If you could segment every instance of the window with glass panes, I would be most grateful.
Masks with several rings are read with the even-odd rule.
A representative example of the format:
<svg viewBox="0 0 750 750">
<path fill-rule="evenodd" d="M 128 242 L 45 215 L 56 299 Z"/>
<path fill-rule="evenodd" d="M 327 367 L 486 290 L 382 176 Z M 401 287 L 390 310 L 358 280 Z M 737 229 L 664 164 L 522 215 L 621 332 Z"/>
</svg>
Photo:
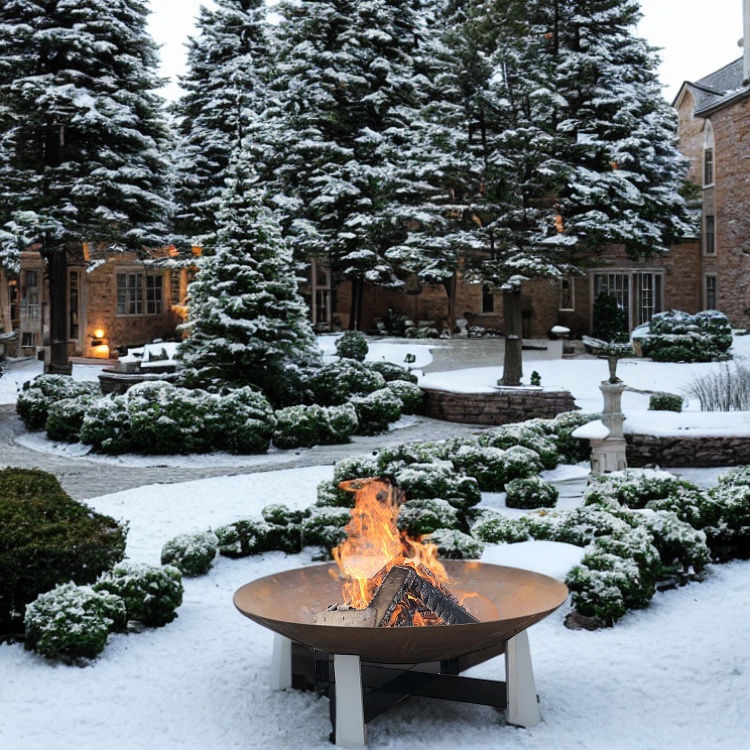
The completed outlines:
<svg viewBox="0 0 750 750">
<path fill-rule="evenodd" d="M 157 315 L 163 313 L 163 279 L 161 275 L 147 275 L 140 271 L 117 272 L 117 315 Z"/>
<path fill-rule="evenodd" d="M 704 278 L 704 305 L 706 310 L 714 310 L 718 308 L 718 295 L 717 276 L 714 274 L 706 274 Z"/>
</svg>

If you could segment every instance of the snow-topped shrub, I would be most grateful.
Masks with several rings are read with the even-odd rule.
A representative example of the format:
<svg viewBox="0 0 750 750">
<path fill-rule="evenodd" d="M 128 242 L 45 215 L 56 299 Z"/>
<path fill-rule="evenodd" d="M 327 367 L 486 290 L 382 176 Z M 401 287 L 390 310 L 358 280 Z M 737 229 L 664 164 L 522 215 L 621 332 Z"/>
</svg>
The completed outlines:
<svg viewBox="0 0 750 750">
<path fill-rule="evenodd" d="M 315 403 L 328 406 L 343 404 L 354 395 L 365 395 L 384 388 L 386 383 L 384 377 L 364 364 L 350 359 L 342 359 L 324 366 L 316 371 L 310 380 L 310 385 L 313 391 Z"/>
<path fill-rule="evenodd" d="M 301 548 L 300 527 L 291 524 L 280 525 L 261 520 L 252 520 L 248 519 L 235 522 L 215 529 L 215 533 L 219 541 L 218 547 L 221 555 L 233 558 L 237 558 L 260 554 L 269 551 L 278 550 L 290 553 L 298 552 Z"/>
<path fill-rule="evenodd" d="M 382 472 L 378 457 L 374 455 L 364 455 L 345 458 L 335 463 L 333 474 L 333 482 L 337 485 L 341 482 L 353 479 L 373 477 L 379 476 Z M 346 493 L 348 496 L 353 497 L 350 493 Z"/>
<path fill-rule="evenodd" d="M 450 453 L 450 459 L 457 470 L 476 479 L 481 492 L 499 492 L 505 490 L 506 474 L 506 466 L 505 461 L 506 451 L 492 446 L 481 446 L 476 444 L 465 444 L 458 446 L 455 451 Z"/>
<path fill-rule="evenodd" d="M 28 430 L 40 430 L 44 428 L 51 405 L 62 400 L 74 398 L 84 395 L 95 396 L 101 396 L 101 391 L 98 383 L 73 380 L 73 376 L 44 374 L 37 376 L 34 380 L 25 383 L 17 399 L 16 410 Z"/>
<path fill-rule="evenodd" d="M 101 393 L 97 394 L 87 394 L 57 401 L 49 406 L 48 415 L 45 424 L 45 430 L 47 437 L 51 440 L 67 442 L 77 442 L 80 438 L 80 431 L 86 414 L 93 404 L 101 398 Z"/>
<path fill-rule="evenodd" d="M 351 436 L 357 432 L 359 425 L 357 410 L 351 402 L 346 404 L 324 407 L 323 419 L 320 425 L 319 440 L 321 444 L 337 444 L 349 442 Z"/>
<path fill-rule="evenodd" d="M 437 444 L 426 442 L 421 443 L 409 443 L 383 447 L 376 453 L 377 469 L 378 473 L 393 478 L 400 469 L 413 464 L 429 463 L 434 460 L 442 458 L 441 452 L 436 448 Z"/>
<path fill-rule="evenodd" d="M 345 331 L 336 341 L 335 346 L 337 355 L 342 358 L 352 359 L 360 362 L 364 361 L 369 350 L 369 346 L 365 334 L 359 331 Z"/>
<path fill-rule="evenodd" d="M 388 383 L 387 388 L 395 394 L 402 401 L 402 412 L 405 414 L 415 414 L 419 412 L 422 407 L 424 399 L 424 393 L 418 385 L 402 380 L 395 380 Z"/>
<path fill-rule="evenodd" d="M 317 485 L 316 492 L 316 500 L 315 505 L 323 507 L 344 507 L 348 508 L 353 507 L 354 501 L 354 495 L 339 488 L 337 483 L 333 481 L 324 480 Z"/>
<path fill-rule="evenodd" d="M 278 448 L 287 449 L 302 447 L 310 447 L 321 444 L 346 443 L 358 428 L 357 412 L 353 404 L 325 407 L 313 405 L 295 405 L 276 411 L 273 441 Z"/>
<path fill-rule="evenodd" d="M 683 411 L 684 397 L 674 394 L 662 393 L 651 395 L 649 401 L 649 410 L 658 411 L 671 411 L 679 413 Z"/>
<path fill-rule="evenodd" d="M 108 454 L 116 454 L 125 453 L 133 450 L 133 444 L 130 426 L 129 416 L 125 399 L 114 394 L 110 394 L 106 397 L 96 401 L 89 407 L 84 416 L 80 432 L 80 439 L 82 443 L 93 446 L 98 451 Z"/>
<path fill-rule="evenodd" d="M 513 479 L 506 486 L 506 506 L 512 508 L 527 509 L 555 507 L 559 493 L 552 484 L 536 476 Z"/>
<path fill-rule="evenodd" d="M 750 466 L 743 466 L 734 468 L 718 476 L 718 485 L 722 487 L 750 486 Z"/>
<path fill-rule="evenodd" d="M 621 308 L 616 297 L 606 292 L 602 292 L 595 298 L 592 312 L 593 326 L 593 335 L 597 338 L 606 342 L 615 342 L 627 340 L 628 328 L 627 312 Z"/>
<path fill-rule="evenodd" d="M 261 515 L 266 522 L 280 526 L 286 526 L 299 524 L 307 513 L 303 510 L 293 510 L 284 504 L 277 504 L 265 505 L 261 511 Z"/>
<path fill-rule="evenodd" d="M 651 534 L 654 546 L 658 550 L 661 560 L 662 574 L 660 578 L 672 571 L 683 575 L 689 573 L 691 568 L 696 572 L 701 572 L 711 559 L 711 553 L 706 541 L 706 534 L 678 518 L 674 512 L 644 510 L 637 514 L 638 520 Z"/>
<path fill-rule="evenodd" d="M 406 501 L 400 508 L 397 520 L 398 528 L 407 532 L 408 536 L 415 538 L 433 532 L 438 529 L 456 529 L 460 527 L 460 519 L 457 510 L 446 501 L 439 498 L 431 499 L 415 499 Z"/>
<path fill-rule="evenodd" d="M 513 519 L 497 511 L 490 509 L 484 509 L 471 525 L 471 535 L 483 542 L 492 544 L 503 543 L 514 543 L 527 541 L 530 537 L 526 526 L 517 519 Z"/>
<path fill-rule="evenodd" d="M 47 592 L 41 594 L 27 606 L 25 617 L 25 647 L 49 658 L 94 659 L 104 650 L 110 631 L 124 629 L 126 622 L 126 604 L 120 596 L 96 590 L 90 586 L 80 586 L 73 583 L 64 583 Z"/>
<path fill-rule="evenodd" d="M 717 311 L 706 311 L 693 315 L 681 311 L 671 310 L 654 315 L 649 325 L 649 334 L 642 339 L 643 355 L 659 362 L 703 362 L 716 361 L 728 358 L 727 352 L 732 342 L 731 326 L 725 315 Z"/>
<path fill-rule="evenodd" d="M 352 517 L 348 508 L 315 506 L 310 509 L 310 514 L 301 522 L 302 546 L 321 546 L 329 550 L 343 542 L 347 535 L 344 527 Z"/>
<path fill-rule="evenodd" d="M 646 607 L 654 594 L 650 586 L 643 588 L 640 567 L 633 561 L 600 551 L 595 550 L 583 556 L 581 565 L 574 567 L 567 576 L 565 581 L 572 595 L 572 603 L 575 609 L 582 614 L 594 618 L 605 625 L 610 626 L 623 617 L 629 609 Z"/>
<path fill-rule="evenodd" d="M 425 540 L 438 548 L 438 557 L 450 559 L 478 559 L 482 556 L 485 546 L 482 542 L 456 529 L 437 529 L 427 536 Z"/>
<path fill-rule="evenodd" d="M 218 538 L 213 532 L 197 532 L 190 534 L 182 534 L 168 541 L 163 547 L 161 553 L 161 565 L 173 565 L 185 576 L 198 576 L 206 574 L 211 567 L 218 551 Z"/>
<path fill-rule="evenodd" d="M 127 528 L 108 516 L 97 513 L 84 504 L 73 499 L 64 491 L 54 476 L 38 469 L 0 468 L 0 633 L 17 632 L 22 621 L 25 607 L 40 594 L 51 589 L 57 584 L 72 581 L 79 584 L 93 583 L 99 574 L 121 560 L 125 551 Z"/>
<path fill-rule="evenodd" d="M 502 458 L 506 484 L 515 479 L 524 478 L 536 475 L 542 471 L 543 465 L 538 453 L 532 449 L 520 446 L 515 446 L 506 450 Z"/>
<path fill-rule="evenodd" d="M 558 449 L 554 439 L 547 431 L 546 420 L 530 420 L 527 422 L 510 424 L 492 428 L 480 436 L 480 444 L 502 449 L 507 449 L 520 446 L 535 451 L 544 469 L 551 469 L 557 466 L 559 459 Z"/>
<path fill-rule="evenodd" d="M 122 562 L 109 571 L 100 576 L 94 586 L 97 591 L 105 591 L 118 596 L 124 599 L 128 620 L 137 620 L 147 626 L 160 627 L 172 621 L 177 616 L 176 609 L 182 604 L 183 594 L 182 574 L 179 569 L 171 565 L 159 566 L 127 562 Z"/>
<path fill-rule="evenodd" d="M 275 423 L 272 406 L 264 394 L 247 385 L 246 387 L 229 389 L 216 396 L 210 414 L 211 418 L 205 444 L 204 451 L 225 450 L 231 453 L 244 455 L 265 453 L 269 448 Z"/>
<path fill-rule="evenodd" d="M 387 383 L 402 381 L 411 383 L 416 385 L 418 382 L 418 378 L 414 373 L 400 365 L 382 360 L 384 361 L 368 362 L 366 366 L 370 369 L 381 374 Z"/>
<path fill-rule="evenodd" d="M 478 504 L 481 500 L 481 492 L 475 479 L 456 472 L 451 462 L 447 461 L 436 461 L 429 463 L 409 465 L 396 472 L 395 479 L 396 483 L 405 493 L 408 500 L 439 498 L 447 500 L 451 505 L 459 510 L 463 510 Z"/>
<path fill-rule="evenodd" d="M 750 559 L 750 486 L 743 484 L 732 485 L 724 483 L 710 490 L 710 497 L 715 503 L 718 516 L 714 522 L 703 527 L 714 559 L 724 561 L 736 558 L 743 559 Z"/>
<path fill-rule="evenodd" d="M 385 387 L 365 395 L 352 397 L 351 402 L 356 409 L 359 426 L 357 432 L 362 435 L 376 435 L 387 431 L 389 424 L 398 420 L 401 415 L 402 403 L 401 399 L 392 392 L 389 388 Z"/>
</svg>

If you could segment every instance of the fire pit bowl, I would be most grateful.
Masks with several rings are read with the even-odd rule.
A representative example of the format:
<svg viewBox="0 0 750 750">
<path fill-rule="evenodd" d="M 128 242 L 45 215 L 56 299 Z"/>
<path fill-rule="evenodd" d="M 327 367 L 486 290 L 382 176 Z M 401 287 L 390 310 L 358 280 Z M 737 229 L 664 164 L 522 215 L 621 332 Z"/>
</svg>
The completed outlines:
<svg viewBox="0 0 750 750">
<path fill-rule="evenodd" d="M 467 561 L 445 561 L 444 565 L 451 580 L 448 585 L 453 595 L 460 599 L 465 592 L 475 592 L 477 596 L 470 596 L 461 602 L 480 622 L 476 623 L 429 627 L 362 627 L 313 624 L 313 616 L 335 603 L 342 603 L 344 599 L 336 565 L 332 563 L 291 570 L 258 579 L 243 586 L 235 592 L 234 603 L 239 611 L 252 620 L 296 642 L 327 653 L 355 655 L 368 662 L 402 664 L 450 660 L 490 648 L 508 640 L 545 617 L 564 603 L 568 594 L 567 586 L 553 578 L 526 570 Z"/>
</svg>

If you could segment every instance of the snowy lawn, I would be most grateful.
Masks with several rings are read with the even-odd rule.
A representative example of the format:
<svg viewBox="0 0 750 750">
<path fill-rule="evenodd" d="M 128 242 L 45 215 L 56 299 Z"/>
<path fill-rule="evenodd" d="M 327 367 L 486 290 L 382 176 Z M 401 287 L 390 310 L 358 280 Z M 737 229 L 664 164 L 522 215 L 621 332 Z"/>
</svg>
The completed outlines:
<svg viewBox="0 0 750 750">
<path fill-rule="evenodd" d="M 740 750 L 747 747 L 750 725 L 747 701 L 750 691 L 750 561 L 710 567 L 707 581 L 656 595 L 648 610 L 629 614 L 612 629 L 593 632 L 567 630 L 562 623 L 567 605 L 530 630 L 530 639 L 543 722 L 529 731 L 503 726 L 494 709 L 414 698 L 367 725 L 372 748 L 498 748 L 533 750 Z M 240 615 L 232 606 L 233 591 L 254 578 L 312 563 L 309 551 L 291 557 L 276 553 L 239 560 L 218 559 L 208 576 L 185 580 L 185 600 L 174 623 L 138 634 L 112 636 L 103 656 L 84 669 L 51 664 L 19 645 L 0 645 L 0 748 L 14 750 L 189 750 L 329 748 L 328 701 L 312 694 L 270 690 L 268 678 L 273 634 Z M 139 488 L 88 500 L 91 507 L 129 522 L 128 555 L 133 561 L 158 564 L 162 545 L 176 534 L 207 529 L 257 514 L 263 506 L 275 501 L 301 507 L 313 503 L 317 483 L 332 476 L 332 466 L 318 466 Z M 604 360 L 535 361 L 544 386 L 567 385 L 583 409 L 597 411 L 602 404 L 597 384 L 608 375 Z M 483 561 L 535 569 L 562 579 L 580 554 L 568 545 L 541 542 L 487 547 Z M 635 360 L 621 363 L 617 373 L 633 388 L 676 392 L 698 372 L 716 365 L 661 365 Z M 583 467 L 561 467 L 544 475 L 561 487 L 560 508 L 576 505 L 586 472 Z M 629 393 L 625 397 L 626 416 L 636 424 L 641 417 L 646 429 L 664 429 L 664 415 L 645 412 L 648 397 Z M 720 414 L 722 420 L 691 410 L 682 415 L 694 431 L 719 429 L 737 435 L 741 425 Z M 35 361 L 0 378 L 0 402 L 13 403 L 15 385 L 39 371 Z M 480 371 L 427 375 L 423 382 L 441 381 L 454 390 L 481 383 Z M 502 679 L 502 658 L 472 669 L 474 676 Z M 712 485 L 719 471 L 692 469 L 679 472 L 699 484 Z M 483 385 L 491 387 L 499 376 L 499 368 L 482 368 Z M 503 509 L 504 495 L 486 493 L 483 504 Z M 96 378 L 97 368 L 75 367 L 76 377 Z"/>
</svg>

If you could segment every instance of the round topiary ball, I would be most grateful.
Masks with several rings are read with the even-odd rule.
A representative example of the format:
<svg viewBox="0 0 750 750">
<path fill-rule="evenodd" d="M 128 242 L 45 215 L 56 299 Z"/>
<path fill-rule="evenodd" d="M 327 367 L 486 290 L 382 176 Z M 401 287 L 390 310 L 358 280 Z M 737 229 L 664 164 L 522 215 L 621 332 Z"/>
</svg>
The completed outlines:
<svg viewBox="0 0 750 750">
<path fill-rule="evenodd" d="M 212 532 L 196 532 L 198 533 L 180 535 L 167 542 L 161 550 L 161 565 L 173 565 L 185 575 L 190 576 L 197 576 L 206 574 L 213 563 L 218 551 L 218 537 Z"/>
<path fill-rule="evenodd" d="M 554 486 L 538 477 L 527 477 L 513 480 L 506 485 L 506 506 L 510 508 L 524 509 L 543 508 L 555 507 L 559 493 Z"/>
<path fill-rule="evenodd" d="M 343 358 L 352 359 L 363 362 L 369 350 L 369 346 L 365 334 L 359 331 L 346 331 L 336 340 L 336 351 L 337 355 Z"/>
</svg>

